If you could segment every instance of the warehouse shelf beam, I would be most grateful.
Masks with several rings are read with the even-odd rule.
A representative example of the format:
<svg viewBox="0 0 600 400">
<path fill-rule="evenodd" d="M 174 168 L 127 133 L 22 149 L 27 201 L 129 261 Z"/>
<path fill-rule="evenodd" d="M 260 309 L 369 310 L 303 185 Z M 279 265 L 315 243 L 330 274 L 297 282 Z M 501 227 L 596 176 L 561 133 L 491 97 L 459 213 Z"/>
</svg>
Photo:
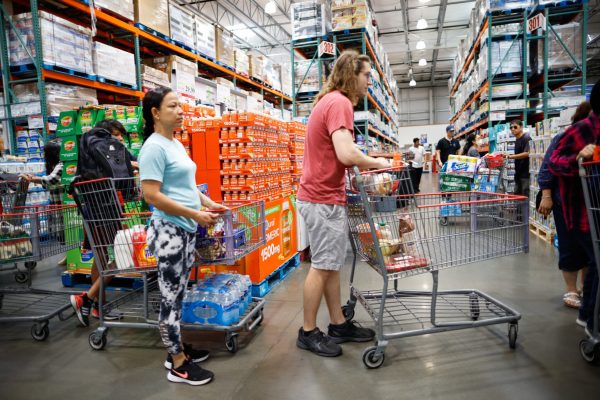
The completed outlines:
<svg viewBox="0 0 600 400">
<path fill-rule="evenodd" d="M 437 23 L 438 27 L 436 45 L 436 47 L 441 45 L 441 41 L 444 24 L 445 20 L 445 16 L 448 2 L 448 0 L 443 0 L 443 1 L 440 7 Z M 431 85 L 434 82 L 439 50 L 435 49 L 433 52 L 431 72 Z"/>
<path fill-rule="evenodd" d="M 409 27 L 408 18 L 408 1 L 406 0 L 401 0 L 400 2 L 403 15 L 403 21 L 404 31 L 405 43 L 408 48 L 408 52 L 409 66 L 412 65 L 412 54 L 409 45 L 409 39 L 408 32 L 409 30 L 408 25 Z"/>
</svg>

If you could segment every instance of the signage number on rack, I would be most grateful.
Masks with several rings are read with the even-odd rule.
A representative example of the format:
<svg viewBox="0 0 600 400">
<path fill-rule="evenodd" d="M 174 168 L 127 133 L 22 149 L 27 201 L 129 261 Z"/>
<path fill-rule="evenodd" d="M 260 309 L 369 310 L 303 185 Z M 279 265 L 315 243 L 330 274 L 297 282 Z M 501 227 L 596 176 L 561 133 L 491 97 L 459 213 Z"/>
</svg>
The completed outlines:
<svg viewBox="0 0 600 400">
<path fill-rule="evenodd" d="M 323 54 L 335 55 L 335 47 L 334 43 L 330 42 L 324 41 L 320 43 L 319 48 L 319 57 L 323 57 Z"/>
<path fill-rule="evenodd" d="M 535 16 L 529 19 L 528 18 L 527 31 L 529 33 L 531 33 L 541 28 L 543 32 L 544 31 L 546 30 L 546 19 L 544 15 L 545 14 L 540 13 Z"/>
</svg>

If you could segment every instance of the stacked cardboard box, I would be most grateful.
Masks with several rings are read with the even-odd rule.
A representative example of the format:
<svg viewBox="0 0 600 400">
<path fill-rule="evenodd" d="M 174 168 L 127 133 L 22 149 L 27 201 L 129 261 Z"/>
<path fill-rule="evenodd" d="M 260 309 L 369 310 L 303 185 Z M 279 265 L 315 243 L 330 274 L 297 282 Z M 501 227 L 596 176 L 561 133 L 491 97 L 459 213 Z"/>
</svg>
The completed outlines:
<svg viewBox="0 0 600 400">
<path fill-rule="evenodd" d="M 372 17 L 366 0 L 334 0 L 332 7 L 332 29 L 335 31 L 348 29 L 365 28 L 372 25 Z"/>
<path fill-rule="evenodd" d="M 41 43 L 43 63 L 49 66 L 55 66 L 89 74 L 93 74 L 91 31 L 61 18 L 45 12 L 39 12 L 39 21 L 42 39 Z M 32 64 L 33 60 L 29 55 L 35 56 L 35 47 L 32 18 L 31 13 L 25 13 L 11 17 L 16 30 L 8 29 L 9 59 L 11 66 L 16 66 Z M 21 42 L 25 44 L 24 48 Z"/>
<path fill-rule="evenodd" d="M 250 75 L 250 76 L 255 78 L 258 79 L 262 79 L 262 78 L 264 71 L 264 58 L 266 57 L 259 55 L 249 55 Z"/>
<path fill-rule="evenodd" d="M 195 16 L 195 49 L 204 55 L 208 56 L 212 58 L 216 58 L 215 28 L 213 24 L 199 16 Z"/>
<path fill-rule="evenodd" d="M 291 11 L 292 35 L 292 40 L 296 40 L 320 36 L 324 35 L 331 30 L 331 11 L 329 5 L 330 2 L 325 2 L 317 0 L 307 1 L 291 4 Z"/>
<path fill-rule="evenodd" d="M 137 88 L 136 69 L 135 59 L 133 54 L 111 46 L 99 42 L 95 42 L 93 50 L 94 72 L 97 77 L 127 84 Z"/>
<path fill-rule="evenodd" d="M 194 36 L 195 32 L 194 26 L 195 24 L 195 20 L 193 16 L 180 7 L 170 2 L 169 7 L 170 35 L 172 39 L 192 48 L 195 48 L 195 40 Z"/>
<path fill-rule="evenodd" d="M 234 56 L 233 49 L 234 41 L 232 33 L 223 29 L 217 26 L 215 29 L 216 53 L 216 59 L 226 65 L 230 66 L 234 66 Z"/>
<path fill-rule="evenodd" d="M 164 35 L 170 36 L 169 13 L 169 0 L 134 0 L 134 8 L 135 22 L 139 23 Z"/>
<path fill-rule="evenodd" d="M 242 50 L 238 49 L 234 49 L 235 67 L 236 71 L 240 74 L 249 77 L 250 75 L 250 67 L 249 58 L 246 52 Z"/>
<path fill-rule="evenodd" d="M 151 67 L 147 65 L 142 65 L 141 68 L 142 82 L 142 86 L 144 91 L 148 91 L 154 89 L 158 87 L 170 87 L 169 75 L 162 71 Z"/>
<path fill-rule="evenodd" d="M 96 7 L 99 7 L 112 12 L 120 15 L 130 20 L 134 20 L 134 7 L 133 0 L 95 0 L 94 3 Z"/>
</svg>

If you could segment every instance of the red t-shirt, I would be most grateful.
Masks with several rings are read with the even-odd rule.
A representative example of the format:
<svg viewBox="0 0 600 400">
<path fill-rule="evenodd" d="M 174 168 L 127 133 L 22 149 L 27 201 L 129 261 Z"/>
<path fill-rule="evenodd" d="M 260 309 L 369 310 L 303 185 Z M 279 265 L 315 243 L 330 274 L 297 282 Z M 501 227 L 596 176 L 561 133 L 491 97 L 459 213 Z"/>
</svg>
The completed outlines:
<svg viewBox="0 0 600 400">
<path fill-rule="evenodd" d="M 298 193 L 299 200 L 315 203 L 346 205 L 345 184 L 345 171 L 347 167 L 338 160 L 332 140 L 332 135 L 335 131 L 344 128 L 352 132 L 354 123 L 353 106 L 350 100 L 338 91 L 334 91 L 324 96 L 313 109 L 308 122 L 303 165 L 303 172 Z"/>
</svg>

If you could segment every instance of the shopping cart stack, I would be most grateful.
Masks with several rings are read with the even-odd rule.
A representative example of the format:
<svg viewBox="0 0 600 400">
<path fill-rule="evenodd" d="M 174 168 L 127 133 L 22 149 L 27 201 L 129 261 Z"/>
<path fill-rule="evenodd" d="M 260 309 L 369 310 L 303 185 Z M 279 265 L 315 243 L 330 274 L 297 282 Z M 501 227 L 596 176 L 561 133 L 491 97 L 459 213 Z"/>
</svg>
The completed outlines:
<svg viewBox="0 0 600 400">
<path fill-rule="evenodd" d="M 343 307 L 346 318 L 353 318 L 356 302 L 361 303 L 375 322 L 377 345 L 364 350 L 363 361 L 368 368 L 376 368 L 382 365 L 386 346 L 391 339 L 504 323 L 508 323 L 510 348 L 516 348 L 517 322 L 521 317 L 517 311 L 488 295 L 477 290 L 438 290 L 439 270 L 528 251 L 527 198 L 503 194 L 476 192 L 470 190 L 428 194 L 415 194 L 402 188 L 411 188 L 408 170 L 404 166 L 389 170 L 361 172 L 355 167 L 349 179 L 352 189 L 348 196 L 348 214 L 354 257 L 350 286 L 350 301 Z M 360 282 L 355 282 L 356 256 L 365 260 L 382 278 L 380 287 L 372 289 L 363 288 Z M 433 282 L 431 291 L 398 291 L 398 280 L 424 273 L 431 273 Z M 461 210 L 462 217 L 452 224 L 439 224 L 440 217 L 450 202 Z M 521 211 L 505 215 L 498 211 L 510 206 Z M 472 179 L 466 175 L 462 189 L 467 189 L 466 184 Z"/>
<path fill-rule="evenodd" d="M 109 301 L 105 299 L 101 289 L 99 299 L 100 325 L 89 337 L 90 347 L 100 351 L 106 344 L 108 327 L 158 329 L 158 314 L 161 300 L 156 277 L 157 261 L 147 245 L 147 228 L 152 214 L 143 200 L 139 180 L 133 179 L 102 179 L 74 184 L 75 197 L 84 219 L 85 231 L 102 277 L 132 274 L 142 275 L 143 287 Z M 264 299 L 252 298 L 245 280 L 238 276 L 222 276 L 218 279 L 212 277 L 191 284 L 185 294 L 182 329 L 225 332 L 225 345 L 230 352 L 236 352 L 238 332 L 244 330 L 253 331 L 263 320 Z M 196 239 L 196 258 L 193 276 L 199 277 L 198 266 L 203 265 L 230 265 L 264 245 L 266 228 L 264 201 L 250 201 L 221 213 L 214 225 L 208 228 L 199 227 Z M 119 321 L 105 321 L 104 315 L 117 307 L 124 318 Z M 209 289 L 219 293 L 209 299 L 204 294 Z"/>
<path fill-rule="evenodd" d="M 77 211 L 74 206 L 48 205 L 49 193 L 39 188 L 30 192 L 28 183 L 24 181 L 1 183 L 0 190 L 2 194 L 0 220 L 0 271 L 16 270 L 15 279 L 21 286 L 15 287 L 8 285 L 0 286 L 0 323 L 33 322 L 31 333 L 35 340 L 45 340 L 49 334 L 48 321 L 57 316 L 62 320 L 70 317 L 63 313 L 70 308 L 68 294 L 40 289 L 32 287 L 32 272 L 38 261 L 63 253 L 79 246 L 80 240 L 68 229 L 76 229 L 64 221 L 76 218 Z M 24 264 L 25 270 L 19 269 L 20 264 Z M 62 190 L 62 188 L 55 188 L 52 190 Z"/>
<path fill-rule="evenodd" d="M 600 264 L 600 161 L 585 162 L 579 161 L 579 172 L 582 183 L 583 191 L 593 244 L 595 263 L 595 267 L 598 271 Z M 599 325 L 600 313 L 600 290 L 597 289 L 597 277 L 595 285 L 597 290 L 594 309 L 590 318 L 592 318 L 592 329 L 586 329 L 587 338 L 580 341 L 580 352 L 585 361 L 595 364 L 600 364 L 600 329 Z M 586 290 L 592 290 L 587 287 Z"/>
</svg>

